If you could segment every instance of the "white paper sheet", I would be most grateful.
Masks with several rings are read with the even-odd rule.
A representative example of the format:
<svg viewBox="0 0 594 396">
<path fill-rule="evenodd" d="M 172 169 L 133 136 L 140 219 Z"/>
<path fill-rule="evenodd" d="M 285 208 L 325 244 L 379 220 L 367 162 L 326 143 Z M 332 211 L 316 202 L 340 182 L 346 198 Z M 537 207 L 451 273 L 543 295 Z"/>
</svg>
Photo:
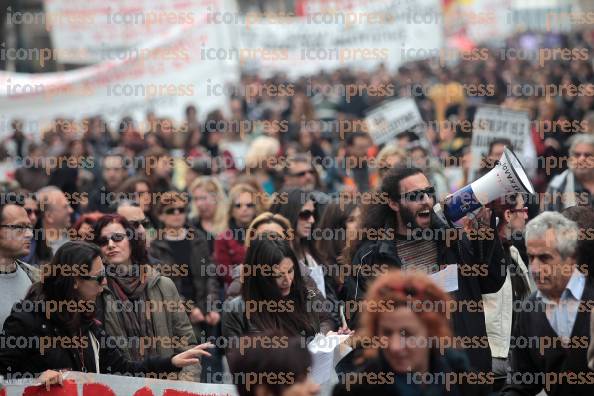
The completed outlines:
<svg viewBox="0 0 594 396">
<path fill-rule="evenodd" d="M 450 264 L 444 269 L 435 273 L 430 275 L 433 281 L 437 283 L 441 288 L 447 292 L 452 292 L 458 290 L 458 268 L 457 264 Z"/>
<path fill-rule="evenodd" d="M 334 367 L 344 356 L 353 349 L 348 346 L 341 344 L 351 336 L 347 335 L 333 335 L 325 336 L 319 333 L 308 345 L 308 349 L 312 356 L 312 366 L 311 375 L 314 382 L 321 385 L 329 381 L 334 373 Z"/>
</svg>

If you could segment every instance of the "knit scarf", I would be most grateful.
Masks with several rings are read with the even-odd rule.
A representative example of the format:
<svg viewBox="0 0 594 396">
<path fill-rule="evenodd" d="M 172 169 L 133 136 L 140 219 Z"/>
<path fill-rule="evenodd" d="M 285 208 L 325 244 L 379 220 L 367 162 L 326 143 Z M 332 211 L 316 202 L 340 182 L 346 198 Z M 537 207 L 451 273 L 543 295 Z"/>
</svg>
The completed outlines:
<svg viewBox="0 0 594 396">
<path fill-rule="evenodd" d="M 122 303 L 123 309 L 119 309 L 120 320 L 128 341 L 130 355 L 133 361 L 141 360 L 143 357 L 140 352 L 140 337 L 153 337 L 154 333 L 151 318 L 146 316 L 146 301 L 147 300 L 146 287 L 149 279 L 143 279 L 137 274 L 120 274 L 118 273 L 108 278 L 108 287 Z"/>
</svg>

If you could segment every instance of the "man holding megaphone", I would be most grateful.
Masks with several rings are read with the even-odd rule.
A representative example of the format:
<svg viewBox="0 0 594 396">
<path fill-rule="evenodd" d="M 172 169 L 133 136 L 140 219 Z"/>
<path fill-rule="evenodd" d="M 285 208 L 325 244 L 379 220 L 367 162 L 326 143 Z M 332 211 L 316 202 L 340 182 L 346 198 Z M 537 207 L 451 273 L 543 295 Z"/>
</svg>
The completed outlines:
<svg viewBox="0 0 594 396">
<path fill-rule="evenodd" d="M 465 349 L 473 367 L 482 372 L 490 372 L 492 365 L 482 306 L 482 294 L 497 292 L 503 285 L 507 272 L 502 245 L 495 230 L 496 224 L 495 215 L 491 216 L 490 232 L 486 232 L 472 238 L 454 223 L 469 213 L 502 196 L 515 192 L 534 192 L 519 162 L 511 152 L 506 149 L 499 162 L 489 174 L 449 196 L 441 203 L 437 204 L 434 188 L 420 169 L 406 166 L 398 166 L 388 171 L 384 177 L 379 192 L 381 199 L 363 207 L 361 226 L 363 230 L 377 230 L 376 235 L 389 235 L 394 237 L 384 238 L 373 238 L 370 232 L 353 247 L 354 254 L 351 261 L 355 269 L 353 276 L 345 282 L 348 300 L 359 300 L 363 298 L 370 277 L 362 269 L 385 264 L 405 270 L 415 270 L 427 273 L 459 303 L 452 317 L 452 326 L 456 337 L 477 341 L 466 345 Z"/>
</svg>

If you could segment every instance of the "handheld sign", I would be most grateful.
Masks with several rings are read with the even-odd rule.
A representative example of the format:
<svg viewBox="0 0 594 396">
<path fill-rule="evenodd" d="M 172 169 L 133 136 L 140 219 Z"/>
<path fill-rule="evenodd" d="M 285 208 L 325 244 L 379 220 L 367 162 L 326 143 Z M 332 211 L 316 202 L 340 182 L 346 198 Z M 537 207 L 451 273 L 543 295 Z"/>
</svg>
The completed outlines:
<svg viewBox="0 0 594 396">
<path fill-rule="evenodd" d="M 415 101 L 411 98 L 401 98 L 384 103 L 370 111 L 366 116 L 366 120 L 369 132 L 375 144 L 379 145 L 387 142 L 391 140 L 400 133 L 423 123 L 423 121 Z"/>
</svg>

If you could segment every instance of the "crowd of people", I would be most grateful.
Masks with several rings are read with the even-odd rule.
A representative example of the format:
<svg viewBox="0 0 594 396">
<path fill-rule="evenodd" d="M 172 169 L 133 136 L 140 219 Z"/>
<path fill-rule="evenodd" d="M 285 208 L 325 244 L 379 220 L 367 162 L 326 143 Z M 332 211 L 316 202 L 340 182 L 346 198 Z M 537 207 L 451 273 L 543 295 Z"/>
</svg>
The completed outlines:
<svg viewBox="0 0 594 396">
<path fill-rule="evenodd" d="M 449 67 L 434 59 L 407 63 L 395 72 L 380 67 L 372 73 L 341 69 L 291 81 L 280 75 L 267 79 L 245 74 L 225 110 L 212 111 L 202 120 L 196 107 L 188 105 L 183 125 L 149 112 L 142 124 L 125 117 L 115 129 L 99 115 L 83 120 L 58 119 L 37 143 L 26 138 L 21 121 L 13 121 L 13 134 L 0 146 L 1 156 L 18 165 L 12 182 L 4 184 L 0 206 L 0 375 L 13 379 L 28 373 L 40 376 L 47 385 L 61 382 L 61 369 L 129 375 L 144 374 L 207 383 L 223 382 L 228 367 L 241 395 L 315 394 L 319 389 L 306 376 L 310 358 L 303 349 L 317 335 L 348 335 L 352 351 L 337 364 L 335 395 L 372 390 L 385 394 L 482 394 L 535 395 L 544 389 L 550 395 L 585 394 L 594 387 L 594 344 L 590 326 L 593 294 L 594 188 L 594 30 L 565 35 L 531 34 L 512 36 L 505 45 L 527 56 L 499 58 L 500 51 L 485 49 L 484 59 L 467 59 Z M 470 182 L 473 174 L 470 145 L 474 112 L 483 103 L 529 111 L 536 164 L 558 164 L 529 170 L 537 194 L 507 194 L 456 223 L 435 214 L 434 205 Z M 390 97 L 414 96 L 425 122 L 420 127 L 401 132 L 386 144 L 377 145 L 362 120 L 369 109 Z M 249 387 L 234 375 L 251 371 L 292 373 L 293 380 L 279 385 L 266 380 Z M 538 60 L 539 47 L 586 48 L 587 59 Z M 527 95 L 511 86 L 587 87 L 593 94 Z M 513 148 L 511 140 L 493 139 L 475 179 L 496 167 L 505 147 Z M 293 87 L 291 96 L 270 95 L 269 85 Z M 446 291 L 436 275 L 453 270 L 453 282 Z M 289 342 L 269 348 L 255 342 L 264 338 Z M 367 87 L 355 97 L 343 95 L 349 85 Z M 490 86 L 481 96 L 467 87 Z M 44 344 L 41 339 L 66 339 L 72 342 Z"/>
</svg>

